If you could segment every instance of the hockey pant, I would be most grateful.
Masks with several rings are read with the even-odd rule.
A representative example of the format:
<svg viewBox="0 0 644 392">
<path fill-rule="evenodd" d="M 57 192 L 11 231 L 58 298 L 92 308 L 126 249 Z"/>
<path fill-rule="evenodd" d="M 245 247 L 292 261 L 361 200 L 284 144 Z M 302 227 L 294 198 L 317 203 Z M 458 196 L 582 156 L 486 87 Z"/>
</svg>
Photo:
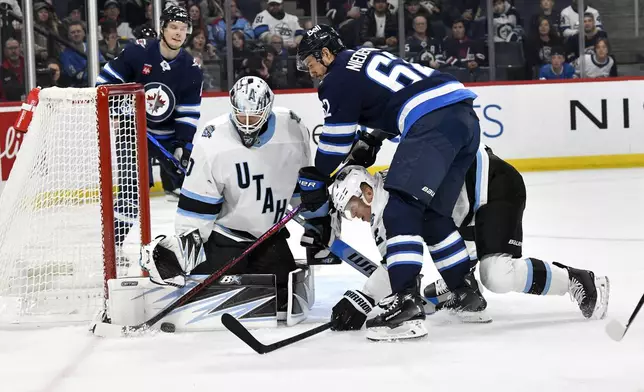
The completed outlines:
<svg viewBox="0 0 644 392">
<path fill-rule="evenodd" d="M 464 182 L 466 173 L 474 159 L 480 143 L 480 132 L 479 121 L 470 101 L 457 103 L 428 113 L 415 122 L 401 141 L 394 155 L 384 186 L 391 193 L 382 218 L 387 231 L 387 242 L 386 261 L 393 293 L 413 286 L 416 277 L 422 268 L 423 254 L 423 241 L 427 244 L 432 258 L 448 287 L 452 290 L 464 285 L 464 277 L 469 270 L 469 258 L 465 245 L 451 217 L 452 211 Z"/>
</svg>

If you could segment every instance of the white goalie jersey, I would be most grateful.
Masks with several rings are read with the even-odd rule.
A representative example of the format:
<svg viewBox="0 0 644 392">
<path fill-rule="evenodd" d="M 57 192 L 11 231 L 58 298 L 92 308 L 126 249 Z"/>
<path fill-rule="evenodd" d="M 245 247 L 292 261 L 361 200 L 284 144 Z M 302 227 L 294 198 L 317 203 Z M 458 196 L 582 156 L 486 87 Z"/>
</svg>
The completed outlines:
<svg viewBox="0 0 644 392">
<path fill-rule="evenodd" d="M 309 132 L 294 112 L 283 108 L 274 108 L 267 121 L 268 127 L 254 147 L 246 148 L 242 143 L 229 114 L 220 116 L 209 122 L 195 136 L 191 158 L 181 192 L 175 223 L 177 234 L 193 228 L 198 228 L 204 242 L 208 240 L 211 232 L 215 231 L 236 241 L 252 241 L 260 236 L 283 217 L 289 203 L 294 206 L 299 205 L 299 195 L 296 191 L 299 168 L 311 165 L 309 139 Z"/>
</svg>

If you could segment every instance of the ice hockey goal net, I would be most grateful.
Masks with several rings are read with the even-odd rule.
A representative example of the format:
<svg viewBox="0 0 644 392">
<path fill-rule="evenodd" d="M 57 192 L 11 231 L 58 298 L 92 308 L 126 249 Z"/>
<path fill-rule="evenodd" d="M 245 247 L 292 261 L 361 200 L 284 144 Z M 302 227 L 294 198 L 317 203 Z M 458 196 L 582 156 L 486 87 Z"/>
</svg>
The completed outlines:
<svg viewBox="0 0 644 392">
<path fill-rule="evenodd" d="M 124 273 L 129 263 L 138 264 L 139 246 L 150 241 L 148 169 L 144 90 L 138 83 L 92 88 L 47 88 L 40 91 L 39 102 L 9 178 L 0 197 L 0 324 L 40 321 L 67 322 L 89 320 L 103 305 L 106 281 Z"/>
</svg>

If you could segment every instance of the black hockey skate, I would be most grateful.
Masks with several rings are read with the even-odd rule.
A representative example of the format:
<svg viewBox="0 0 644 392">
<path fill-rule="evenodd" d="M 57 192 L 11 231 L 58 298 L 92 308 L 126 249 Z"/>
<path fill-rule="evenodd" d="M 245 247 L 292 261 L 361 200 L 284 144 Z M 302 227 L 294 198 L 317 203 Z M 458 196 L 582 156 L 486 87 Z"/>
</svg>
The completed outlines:
<svg viewBox="0 0 644 392">
<path fill-rule="evenodd" d="M 451 292 L 445 283 L 442 279 L 434 283 L 429 284 L 424 290 L 424 295 L 426 302 L 424 310 L 429 315 L 441 310 L 445 310 L 458 317 L 462 322 L 471 323 L 487 323 L 493 321 L 485 312 L 487 303 L 481 292 L 477 281 L 474 276 L 474 270 L 471 270 L 465 277 L 465 285 Z"/>
<path fill-rule="evenodd" d="M 610 288 L 607 276 L 596 277 L 592 271 L 573 268 L 554 261 L 553 265 L 567 270 L 569 277 L 569 292 L 571 296 L 577 303 L 584 317 L 588 319 L 603 319 L 607 312 Z"/>
<path fill-rule="evenodd" d="M 420 278 L 418 278 L 416 284 L 412 287 L 404 291 L 390 295 L 384 299 L 379 304 L 380 307 L 385 308 L 384 312 L 371 319 L 366 322 L 367 334 L 368 339 L 374 341 L 386 341 L 412 339 L 416 339 L 421 338 L 427 335 L 427 331 L 424 325 L 425 313 L 423 308 L 424 302 L 422 298 L 419 294 Z"/>
</svg>

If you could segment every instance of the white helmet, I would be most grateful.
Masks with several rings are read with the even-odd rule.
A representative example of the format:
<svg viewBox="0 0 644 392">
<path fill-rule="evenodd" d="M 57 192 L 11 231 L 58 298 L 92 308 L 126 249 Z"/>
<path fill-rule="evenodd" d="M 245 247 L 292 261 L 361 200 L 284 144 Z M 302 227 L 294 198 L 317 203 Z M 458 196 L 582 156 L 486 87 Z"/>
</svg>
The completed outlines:
<svg viewBox="0 0 644 392">
<path fill-rule="evenodd" d="M 242 140 L 243 144 L 247 147 L 252 147 L 257 141 L 259 137 L 259 132 L 268 119 L 271 113 L 274 98 L 274 94 L 268 85 L 262 78 L 253 76 L 246 76 L 238 80 L 230 91 L 230 99 L 233 110 L 232 119 Z"/>
<path fill-rule="evenodd" d="M 373 189 L 375 186 L 375 179 L 364 167 L 356 165 L 351 165 L 344 168 L 339 172 L 331 188 L 331 195 L 335 208 L 342 212 L 346 211 L 351 198 L 355 196 L 362 199 L 367 205 L 372 204 L 364 199 L 361 186 L 364 182 Z"/>
</svg>

